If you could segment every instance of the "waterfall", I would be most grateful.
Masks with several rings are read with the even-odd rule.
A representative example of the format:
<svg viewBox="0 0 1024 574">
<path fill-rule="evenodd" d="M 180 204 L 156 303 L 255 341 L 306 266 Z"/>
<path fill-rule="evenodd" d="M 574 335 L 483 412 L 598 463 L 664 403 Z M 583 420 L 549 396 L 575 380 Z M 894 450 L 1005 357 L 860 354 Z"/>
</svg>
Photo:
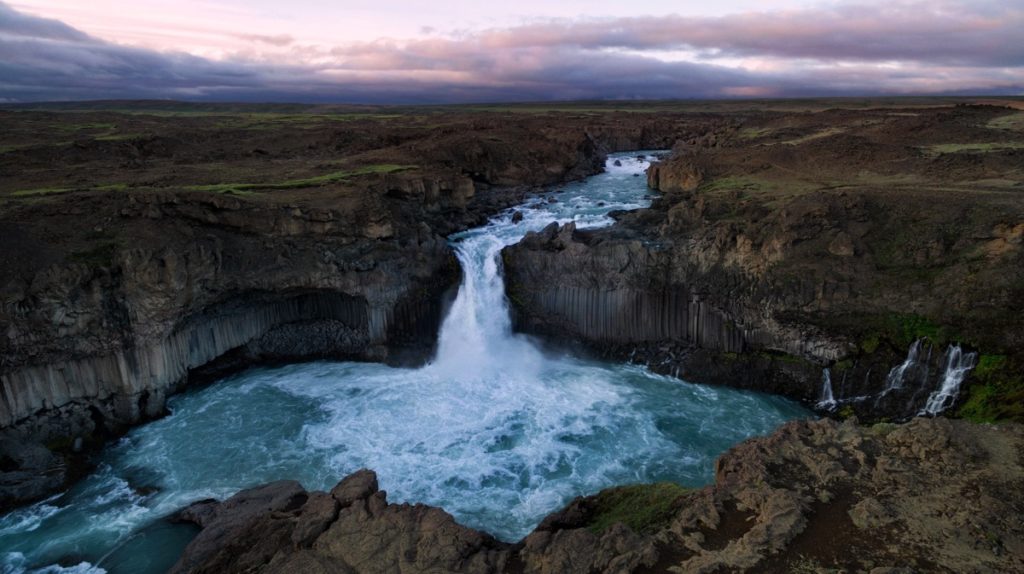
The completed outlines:
<svg viewBox="0 0 1024 574">
<path fill-rule="evenodd" d="M 911 345 L 906 358 L 899 366 L 893 368 L 887 376 L 886 383 L 886 387 L 882 394 L 884 395 L 894 390 L 902 388 L 906 374 L 911 369 L 916 366 L 919 360 L 920 349 L 924 339 L 918 339 Z"/>
<path fill-rule="evenodd" d="M 886 379 L 886 386 L 875 398 L 876 409 L 886 396 L 893 392 L 902 391 L 896 395 L 903 396 L 905 412 L 919 415 L 936 415 L 950 407 L 959 395 L 961 385 L 969 372 L 974 368 L 977 358 L 977 353 L 965 353 L 959 345 L 950 345 L 946 350 L 940 372 L 933 386 L 928 370 L 932 359 L 931 355 L 933 346 L 929 346 L 927 356 L 922 359 L 921 354 L 924 339 L 919 339 L 912 344 L 904 361 L 890 371 Z M 907 381 L 916 381 L 916 386 L 907 389 Z M 928 392 L 922 403 L 921 398 Z"/>
<path fill-rule="evenodd" d="M 504 541 L 520 540 L 544 518 L 574 498 L 620 484 L 671 480 L 697 485 L 714 479 L 714 458 L 743 439 L 768 433 L 786 420 L 809 417 L 809 412 L 786 400 L 730 389 L 683 384 L 641 368 L 563 355 L 544 355 L 525 337 L 512 332 L 499 249 L 555 221 L 589 227 L 612 224 L 608 211 L 647 206 L 644 161 L 626 154 L 610 157 L 607 174 L 564 186 L 563 191 L 515 207 L 523 216 L 517 226 L 506 211 L 484 226 L 449 238 L 464 270 L 461 288 L 442 324 L 435 359 L 423 368 L 398 368 L 382 364 L 325 361 L 254 369 L 174 398 L 172 415 L 132 430 L 127 439 L 108 446 L 97 470 L 70 491 L 0 519 L 0 572 L 7 574 L 101 571 L 159 574 L 177 559 L 184 533 L 164 524 L 164 517 L 194 500 L 226 497 L 241 488 L 289 477 L 317 490 L 328 490 L 338 478 L 360 468 L 375 468 L 391 502 L 424 503 L 444 508 L 462 524 L 490 532 Z M 260 337 L 282 317 L 321 316 L 321 304 L 363 332 L 387 321 L 365 315 L 365 301 L 296 299 L 294 306 L 270 309 L 243 323 L 254 327 L 239 334 L 225 327 L 205 338 L 181 337 L 181 352 Z M 47 564 L 70 564 L 69 555 L 82 564 L 67 568 Z"/>
<path fill-rule="evenodd" d="M 930 394 L 924 407 L 918 414 L 923 415 L 936 415 L 949 408 L 959 395 L 960 386 L 968 374 L 976 365 L 977 353 L 964 353 L 959 345 L 949 345 L 945 355 L 942 376 L 935 391 Z"/>
<path fill-rule="evenodd" d="M 540 352 L 526 338 L 513 334 L 509 307 L 505 293 L 499 252 L 509 241 L 495 235 L 482 234 L 464 238 L 456 247 L 455 251 L 463 269 L 463 281 L 457 296 L 440 330 L 437 354 L 431 366 L 439 375 L 460 380 L 467 380 L 485 377 L 496 372 L 513 372 L 527 376 L 538 368 L 542 360 Z"/>
<path fill-rule="evenodd" d="M 538 197 L 491 220 L 482 227 L 455 235 L 451 239 L 463 271 L 463 281 L 457 296 L 441 326 L 437 353 L 429 368 L 442 379 L 469 380 L 486 379 L 498 373 L 510 373 L 518 377 L 533 377 L 545 366 L 541 351 L 527 338 L 513 333 L 510 310 L 506 295 L 500 255 L 501 249 L 517 242 L 529 231 L 539 231 L 553 222 L 561 224 L 572 223 L 579 229 L 607 226 L 615 222 L 608 214 L 614 210 L 647 207 L 650 202 L 646 197 L 646 182 L 633 176 L 644 172 L 654 157 L 643 154 L 611 159 L 606 163 L 607 174 L 598 180 L 591 180 L 586 187 L 568 188 L 560 197 Z M 513 210 L 519 214 L 513 220 Z"/>
<path fill-rule="evenodd" d="M 918 366 L 920 351 L 923 339 L 918 339 L 911 344 L 906 358 L 901 364 L 893 368 L 888 374 L 886 378 L 886 387 L 877 396 L 875 400 L 875 407 L 878 408 L 884 398 L 892 392 L 903 388 L 907 374 Z M 925 383 L 928 377 L 925 376 Z"/>
<path fill-rule="evenodd" d="M 832 411 L 837 407 L 837 402 L 834 397 L 833 388 L 829 368 L 823 369 L 821 398 L 817 404 L 817 408 Z"/>
</svg>

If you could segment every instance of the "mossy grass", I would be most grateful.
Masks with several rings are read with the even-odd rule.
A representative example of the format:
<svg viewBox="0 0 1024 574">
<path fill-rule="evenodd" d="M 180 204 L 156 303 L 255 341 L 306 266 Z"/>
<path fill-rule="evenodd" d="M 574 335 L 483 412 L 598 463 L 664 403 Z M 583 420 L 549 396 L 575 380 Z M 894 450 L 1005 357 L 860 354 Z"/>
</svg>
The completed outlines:
<svg viewBox="0 0 1024 574">
<path fill-rule="evenodd" d="M 1000 116 L 988 122 L 985 127 L 992 129 L 1003 130 L 1010 130 L 1019 131 L 1024 130 L 1024 112 L 1019 112 L 1001 116 Z"/>
<path fill-rule="evenodd" d="M 854 363 L 852 359 L 845 359 L 837 362 L 833 365 L 833 369 L 840 372 L 849 370 L 854 367 Z"/>
<path fill-rule="evenodd" d="M 807 360 L 798 356 L 783 352 L 775 351 L 763 350 L 756 353 L 761 358 L 780 363 L 796 365 L 801 364 L 810 364 Z"/>
<path fill-rule="evenodd" d="M 901 346 L 907 346 L 919 339 L 926 338 L 937 344 L 942 345 L 952 342 L 955 338 L 950 328 L 938 324 L 924 316 L 913 314 L 894 314 L 886 316 L 884 325 L 886 332 L 891 340 Z"/>
<path fill-rule="evenodd" d="M 793 145 L 793 146 L 829 137 L 843 133 L 847 131 L 847 128 L 839 127 L 831 127 L 820 131 L 798 138 L 781 142 L 784 145 Z"/>
<path fill-rule="evenodd" d="M 757 139 L 771 134 L 774 130 L 766 127 L 762 127 L 758 128 L 742 128 L 737 134 L 740 139 Z"/>
<path fill-rule="evenodd" d="M 974 422 L 989 423 L 1007 420 L 1009 421 L 1024 422 L 1024 365 L 1006 355 L 983 354 L 979 358 L 971 378 L 973 382 L 967 391 L 967 398 L 957 412 L 960 417 Z"/>
<path fill-rule="evenodd" d="M 97 141 L 112 142 L 121 141 L 125 141 L 138 138 L 143 137 L 143 134 L 135 133 L 126 133 L 122 134 L 109 134 L 98 136 L 94 138 Z"/>
<path fill-rule="evenodd" d="M 845 405 L 839 409 L 836 414 L 840 419 L 845 420 L 856 416 L 856 412 L 851 405 Z"/>
<path fill-rule="evenodd" d="M 244 183 L 223 183 L 185 186 L 187 190 L 220 193 L 232 193 L 236 194 L 249 192 L 297 189 L 321 186 L 346 180 L 357 176 L 375 174 L 386 174 L 413 169 L 417 166 L 390 164 L 377 164 L 351 170 L 339 171 L 313 177 L 276 182 Z"/>
<path fill-rule="evenodd" d="M 767 187 L 766 182 L 757 179 L 752 177 L 742 176 L 726 176 L 714 178 L 707 182 L 701 185 L 699 191 L 706 193 L 711 193 L 719 191 L 759 191 Z"/>
<path fill-rule="evenodd" d="M 595 497 L 595 508 L 590 517 L 588 528 L 595 533 L 600 533 L 615 524 L 622 523 L 639 534 L 650 534 L 656 532 L 669 524 L 681 500 L 691 490 L 674 483 L 663 482 L 659 483 L 622 486 L 603 491 Z"/>
<path fill-rule="evenodd" d="M 884 315 L 872 316 L 860 319 L 860 324 L 867 328 L 862 328 L 858 347 L 863 354 L 874 354 L 885 341 L 900 350 L 908 348 L 915 340 L 926 339 L 940 346 L 956 342 L 962 342 L 955 329 L 947 325 L 942 325 L 922 315 L 901 313 L 892 313 Z"/>
<path fill-rule="evenodd" d="M 51 122 L 48 129 L 60 132 L 71 133 L 87 131 L 108 132 L 114 132 L 117 128 L 115 123 L 85 123 L 63 122 Z"/>
</svg>

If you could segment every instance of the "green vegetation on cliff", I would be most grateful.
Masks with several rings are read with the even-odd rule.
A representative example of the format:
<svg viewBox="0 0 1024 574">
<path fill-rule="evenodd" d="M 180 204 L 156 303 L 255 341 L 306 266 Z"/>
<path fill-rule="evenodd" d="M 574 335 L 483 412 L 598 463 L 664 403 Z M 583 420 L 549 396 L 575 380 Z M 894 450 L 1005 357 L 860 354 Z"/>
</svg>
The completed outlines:
<svg viewBox="0 0 1024 574">
<path fill-rule="evenodd" d="M 690 491 L 674 483 L 664 482 L 654 484 L 622 486 L 603 491 L 594 497 L 595 508 L 590 517 L 588 528 L 595 533 L 600 533 L 616 523 L 623 523 L 637 533 L 648 534 L 658 531 L 670 521 L 675 513 L 679 499 Z"/>
<path fill-rule="evenodd" d="M 1005 420 L 1024 422 L 1024 369 L 1007 355 L 981 355 L 973 374 L 974 384 L 967 390 L 967 399 L 957 413 L 960 417 L 975 422 L 994 422 Z"/>
<path fill-rule="evenodd" d="M 386 164 L 377 164 L 356 169 L 333 172 L 319 176 L 275 182 L 245 183 L 220 183 L 216 184 L 187 186 L 186 189 L 194 191 L 203 191 L 221 193 L 298 189 L 336 183 L 356 176 L 374 174 L 387 174 L 415 168 L 417 166 Z"/>
</svg>

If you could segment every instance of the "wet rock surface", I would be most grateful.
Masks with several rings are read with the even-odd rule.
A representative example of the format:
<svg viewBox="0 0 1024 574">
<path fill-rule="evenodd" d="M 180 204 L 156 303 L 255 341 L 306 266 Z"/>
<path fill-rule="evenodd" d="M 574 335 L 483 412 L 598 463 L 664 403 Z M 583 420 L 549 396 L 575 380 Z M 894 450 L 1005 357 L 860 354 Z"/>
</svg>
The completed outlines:
<svg viewBox="0 0 1024 574">
<path fill-rule="evenodd" d="M 177 517 L 204 527 L 172 572 L 464 572 L 481 573 L 774 572 L 815 571 L 881 572 L 894 571 L 1012 572 L 1024 568 L 1024 429 L 1020 425 L 988 426 L 943 419 L 917 419 L 904 425 L 858 426 L 855 421 L 791 422 L 769 437 L 748 440 L 725 454 L 717 461 L 715 484 L 694 492 L 671 491 L 670 513 L 654 522 L 629 526 L 614 519 L 616 489 L 576 500 L 548 518 L 524 540 L 512 545 L 459 525 L 443 510 L 420 505 L 390 504 L 371 471 L 359 471 L 344 480 L 329 493 L 308 493 L 292 482 L 281 482 L 241 492 L 223 503 L 200 502 Z M 629 503 L 631 512 L 655 499 L 648 497 Z"/>
</svg>

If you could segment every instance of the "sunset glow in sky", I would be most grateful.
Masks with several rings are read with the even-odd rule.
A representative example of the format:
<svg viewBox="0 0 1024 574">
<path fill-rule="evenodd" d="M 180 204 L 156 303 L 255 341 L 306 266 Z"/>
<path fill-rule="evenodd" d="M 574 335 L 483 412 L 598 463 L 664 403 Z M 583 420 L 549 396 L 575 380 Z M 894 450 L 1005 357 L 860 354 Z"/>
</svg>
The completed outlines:
<svg viewBox="0 0 1024 574">
<path fill-rule="evenodd" d="M 257 101 L 420 102 L 909 94 L 1024 94 L 1024 2 L 1017 0 L 906 0 L 648 1 L 641 3 L 601 0 L 486 2 L 463 0 L 433 3 L 404 0 L 248 0 L 0 0 L 0 101 L 142 98 Z"/>
</svg>

